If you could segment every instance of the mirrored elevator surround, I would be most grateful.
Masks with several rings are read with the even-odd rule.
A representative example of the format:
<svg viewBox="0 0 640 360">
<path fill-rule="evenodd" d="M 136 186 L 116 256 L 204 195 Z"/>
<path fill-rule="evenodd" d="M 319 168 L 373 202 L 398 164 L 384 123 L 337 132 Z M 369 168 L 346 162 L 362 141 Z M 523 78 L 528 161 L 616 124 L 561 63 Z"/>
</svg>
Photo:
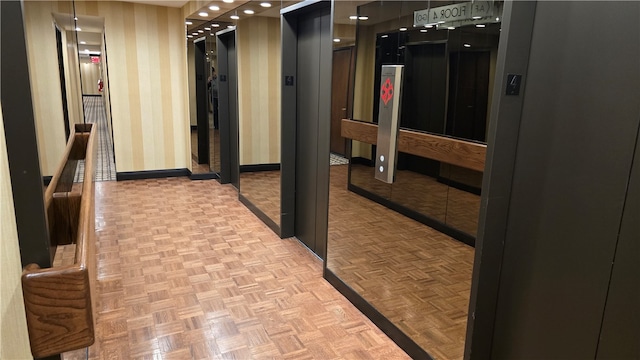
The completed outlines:
<svg viewBox="0 0 640 360">
<path fill-rule="evenodd" d="M 476 234 L 483 166 L 466 167 L 447 162 L 445 157 L 430 158 L 400 151 L 394 184 L 387 184 L 374 178 L 375 139 L 366 141 L 348 141 L 347 148 L 351 155 L 349 169 L 331 168 L 332 185 L 330 194 L 327 268 L 326 277 L 366 313 L 384 327 L 389 335 L 412 355 L 417 357 L 462 358 L 474 251 L 472 247 L 397 213 L 381 208 L 382 204 L 449 233 L 471 245 Z M 344 15 L 336 11 L 335 18 L 354 16 L 358 17 L 354 79 L 353 112 L 344 116 L 375 127 L 379 104 L 381 64 L 405 65 L 405 77 L 400 131 L 418 138 L 425 136 L 439 144 L 450 145 L 451 141 L 458 141 L 483 155 L 500 28 L 499 16 L 461 23 L 414 27 L 414 12 L 454 4 L 424 1 L 353 3 Z M 502 4 L 492 1 L 498 12 Z"/>
</svg>

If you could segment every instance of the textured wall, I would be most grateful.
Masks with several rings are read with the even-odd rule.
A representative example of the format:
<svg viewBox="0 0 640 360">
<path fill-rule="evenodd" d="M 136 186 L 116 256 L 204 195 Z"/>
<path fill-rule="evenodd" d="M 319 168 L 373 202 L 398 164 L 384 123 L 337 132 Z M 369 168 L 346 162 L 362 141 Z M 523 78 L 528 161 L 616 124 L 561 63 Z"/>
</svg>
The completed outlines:
<svg viewBox="0 0 640 360">
<path fill-rule="evenodd" d="M 280 163 L 280 101 L 281 47 L 280 22 L 279 18 L 254 17 L 239 21 L 237 28 L 239 116 L 240 144 L 240 165 L 276 163 Z"/>
<path fill-rule="evenodd" d="M 98 90 L 98 81 L 101 77 L 100 65 L 91 63 L 89 59 L 83 59 L 80 64 L 81 77 L 82 81 L 82 91 L 83 95 L 102 95 Z"/>
<path fill-rule="evenodd" d="M 75 1 L 76 14 L 104 17 L 109 72 L 116 164 L 118 172 L 184 168 L 189 166 L 188 137 L 188 119 L 184 24 L 181 9 L 113 1 Z M 42 169 L 43 175 L 51 175 L 64 149 L 64 135 L 59 81 L 57 77 L 57 62 L 55 54 L 55 35 L 51 12 L 65 12 L 66 2 L 30 2 L 25 2 L 27 38 L 29 49 L 35 113 L 38 130 Z"/>
<path fill-rule="evenodd" d="M 0 359 L 31 359 L 21 284 L 21 264 L 11 184 L 9 171 L 2 112 L 0 107 Z"/>
</svg>

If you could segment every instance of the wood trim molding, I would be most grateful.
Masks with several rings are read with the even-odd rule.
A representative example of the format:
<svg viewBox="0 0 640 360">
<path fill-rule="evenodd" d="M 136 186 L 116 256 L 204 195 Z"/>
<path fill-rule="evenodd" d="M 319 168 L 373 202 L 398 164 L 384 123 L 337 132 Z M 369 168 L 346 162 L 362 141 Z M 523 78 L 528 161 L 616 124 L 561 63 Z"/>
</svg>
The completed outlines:
<svg viewBox="0 0 640 360">
<path fill-rule="evenodd" d="M 483 172 L 484 171 L 486 154 L 486 145 L 430 134 L 423 133 L 404 129 L 400 129 L 398 136 L 398 151 L 440 161 L 454 165 Z M 377 124 L 351 120 L 352 119 L 342 119 L 342 124 L 341 135 L 346 138 L 374 145 L 377 143 Z"/>
</svg>

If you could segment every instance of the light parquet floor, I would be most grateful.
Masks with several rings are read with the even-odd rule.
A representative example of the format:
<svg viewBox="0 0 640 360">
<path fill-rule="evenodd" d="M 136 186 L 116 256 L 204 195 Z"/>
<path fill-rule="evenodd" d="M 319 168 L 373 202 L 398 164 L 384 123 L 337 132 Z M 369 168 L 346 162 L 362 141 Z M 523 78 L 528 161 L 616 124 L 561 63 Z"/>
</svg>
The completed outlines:
<svg viewBox="0 0 640 360">
<path fill-rule="evenodd" d="M 436 359 L 461 359 L 463 355 L 473 262 L 474 249 L 441 233 L 347 190 L 347 166 L 331 166 L 331 181 L 327 267 Z"/>
<path fill-rule="evenodd" d="M 186 178 L 96 183 L 97 275 L 97 341 L 90 348 L 65 354 L 64 359 L 133 359 L 404 359 L 406 355 L 389 339 L 322 278 L 322 263 L 295 240 L 281 240 L 237 200 L 237 192 L 229 185 L 224 186 L 215 181 L 191 181 Z M 70 250 L 58 254 L 65 259 Z"/>
</svg>

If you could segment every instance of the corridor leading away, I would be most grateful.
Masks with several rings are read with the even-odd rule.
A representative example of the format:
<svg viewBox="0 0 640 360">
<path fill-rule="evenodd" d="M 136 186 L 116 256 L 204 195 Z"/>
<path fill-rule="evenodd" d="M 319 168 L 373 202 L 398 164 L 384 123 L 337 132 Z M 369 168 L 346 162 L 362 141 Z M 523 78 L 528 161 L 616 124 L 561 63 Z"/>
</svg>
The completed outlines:
<svg viewBox="0 0 640 360">
<path fill-rule="evenodd" d="M 282 240 L 240 203 L 235 188 L 212 181 L 192 181 L 186 178 L 161 179 L 96 183 L 97 277 L 98 281 L 97 340 L 91 348 L 65 354 L 65 359 L 204 359 L 224 358 L 245 359 L 274 358 L 299 359 L 406 359 L 406 355 L 350 303 L 322 278 L 322 262 L 295 240 Z M 65 254 L 61 250 L 56 260 L 64 260 Z"/>
<path fill-rule="evenodd" d="M 98 147 L 97 145 L 96 181 L 112 181 L 116 180 L 116 172 L 114 156 L 114 150 L 111 138 L 110 129 L 107 122 L 108 121 L 105 109 L 105 104 L 102 96 L 83 96 L 85 119 L 86 123 L 94 123 L 97 127 Z"/>
</svg>

